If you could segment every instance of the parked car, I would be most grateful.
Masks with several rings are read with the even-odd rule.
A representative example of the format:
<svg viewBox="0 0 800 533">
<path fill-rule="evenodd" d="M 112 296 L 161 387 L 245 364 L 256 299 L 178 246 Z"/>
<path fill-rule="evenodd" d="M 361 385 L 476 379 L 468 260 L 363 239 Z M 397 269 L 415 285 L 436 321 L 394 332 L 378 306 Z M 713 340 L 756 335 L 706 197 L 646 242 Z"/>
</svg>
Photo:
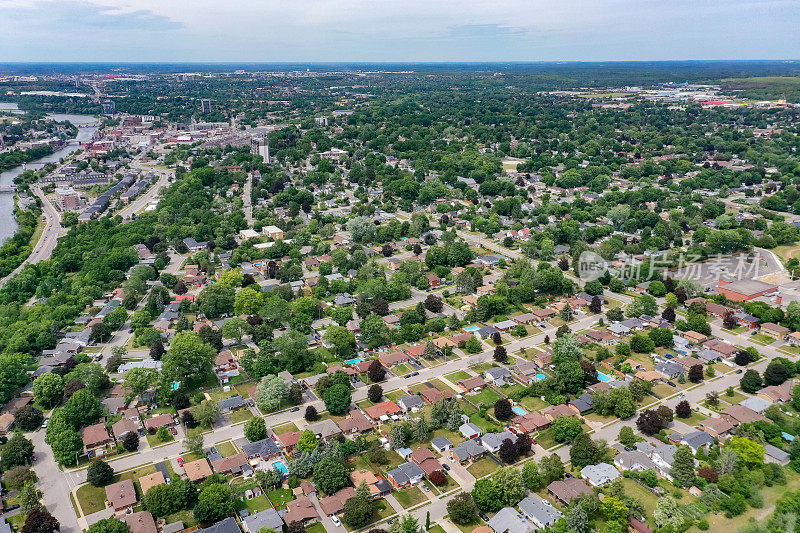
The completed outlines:
<svg viewBox="0 0 800 533">
<path fill-rule="evenodd" d="M 177 436 L 177 429 L 175 427 L 171 427 L 173 428 L 170 428 L 172 435 Z"/>
<path fill-rule="evenodd" d="M 18 504 L 13 504 L 9 506 L 5 508 L 4 508 L 3 512 L 6 512 L 17 509 L 21 506 Z"/>
<path fill-rule="evenodd" d="M 412 371 L 411 376 L 418 376 L 419 374 L 419 372 L 417 371 L 413 372 Z"/>
<path fill-rule="evenodd" d="M 737 374 L 741 374 L 743 371 L 742 369 L 738 369 L 734 372 Z"/>
<path fill-rule="evenodd" d="M 667 381 L 667 383 L 669 386 L 676 387 L 675 383 L 671 381 Z"/>
<path fill-rule="evenodd" d="M 430 490 L 431 489 L 427 486 L 429 485 L 423 484 L 422 487 L 425 492 L 429 492 Z"/>
<path fill-rule="evenodd" d="M 443 467 L 446 471 L 450 471 L 451 469 L 449 465 L 445 464 L 442 465 Z"/>
<path fill-rule="evenodd" d="M 332 517 L 331 515 L 331 520 L 335 526 L 339 527 L 341 526 L 341 522 L 339 518 L 335 515 L 333 515 Z"/>
<path fill-rule="evenodd" d="M 290 412 L 295 412 L 299 411 L 300 408 L 296 406 L 292 408 L 291 407 Z"/>
<path fill-rule="evenodd" d="M 181 467 L 185 466 L 184 465 L 184 459 L 181 457 L 180 456 L 177 460 L 177 464 Z"/>
</svg>

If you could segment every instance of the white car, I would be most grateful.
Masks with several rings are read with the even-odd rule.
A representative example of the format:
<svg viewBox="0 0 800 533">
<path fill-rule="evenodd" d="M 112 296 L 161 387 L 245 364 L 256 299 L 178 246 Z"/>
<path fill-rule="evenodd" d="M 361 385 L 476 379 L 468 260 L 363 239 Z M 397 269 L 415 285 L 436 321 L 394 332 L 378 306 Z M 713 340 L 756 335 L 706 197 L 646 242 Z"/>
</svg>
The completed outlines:
<svg viewBox="0 0 800 533">
<path fill-rule="evenodd" d="M 339 527 L 341 526 L 341 522 L 339 518 L 335 515 L 333 515 L 332 517 L 331 515 L 331 520 L 335 526 Z"/>
</svg>

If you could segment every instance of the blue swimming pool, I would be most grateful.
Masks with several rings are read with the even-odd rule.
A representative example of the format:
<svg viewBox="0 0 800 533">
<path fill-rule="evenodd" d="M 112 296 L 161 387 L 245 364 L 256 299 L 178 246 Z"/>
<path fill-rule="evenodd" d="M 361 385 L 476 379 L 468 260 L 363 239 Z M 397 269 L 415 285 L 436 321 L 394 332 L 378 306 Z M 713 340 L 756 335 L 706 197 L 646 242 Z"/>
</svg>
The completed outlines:
<svg viewBox="0 0 800 533">
<path fill-rule="evenodd" d="M 613 378 L 601 372 L 598 372 L 598 379 L 602 382 L 609 382 L 613 380 Z"/>
<path fill-rule="evenodd" d="M 480 329 L 478 326 L 473 326 L 475 325 L 471 326 L 470 326 L 463 328 L 465 332 L 472 332 L 476 331 Z"/>
<path fill-rule="evenodd" d="M 527 411 L 521 407 L 517 406 L 512 407 L 512 409 L 513 412 L 518 415 L 523 415 L 527 414 Z"/>
<path fill-rule="evenodd" d="M 546 375 L 542 374 L 536 374 L 535 377 L 538 380 L 544 380 L 546 377 Z"/>
<path fill-rule="evenodd" d="M 359 363 L 363 361 L 363 359 L 361 358 L 354 358 L 345 361 L 345 364 L 351 365 Z"/>
<path fill-rule="evenodd" d="M 276 461 L 272 463 L 273 470 L 274 469 L 284 474 L 288 474 L 288 469 L 286 465 L 285 465 L 283 461 Z"/>
</svg>

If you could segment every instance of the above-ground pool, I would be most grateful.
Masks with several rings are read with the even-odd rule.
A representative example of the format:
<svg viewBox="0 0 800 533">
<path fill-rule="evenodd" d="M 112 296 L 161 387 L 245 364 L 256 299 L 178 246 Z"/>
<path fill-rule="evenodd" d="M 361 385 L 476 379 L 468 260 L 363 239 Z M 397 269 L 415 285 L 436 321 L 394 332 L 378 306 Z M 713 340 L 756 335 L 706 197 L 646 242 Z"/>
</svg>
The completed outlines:
<svg viewBox="0 0 800 533">
<path fill-rule="evenodd" d="M 524 408 L 517 406 L 512 407 L 512 409 L 513 412 L 518 415 L 523 415 L 527 414 L 527 412 Z"/>
<path fill-rule="evenodd" d="M 602 382 L 608 382 L 612 381 L 612 377 L 609 376 L 601 372 L 598 372 L 598 379 Z"/>
<path fill-rule="evenodd" d="M 478 326 L 473 326 L 475 325 L 471 326 L 470 326 L 463 328 L 465 332 L 471 332 L 476 331 L 480 329 Z"/>
<path fill-rule="evenodd" d="M 351 365 L 356 364 L 362 362 L 363 359 L 361 358 L 354 358 L 345 361 L 345 364 Z"/>
<path fill-rule="evenodd" d="M 273 470 L 274 469 L 284 474 L 288 474 L 288 469 L 284 463 L 283 461 L 276 461 L 272 463 Z"/>
</svg>

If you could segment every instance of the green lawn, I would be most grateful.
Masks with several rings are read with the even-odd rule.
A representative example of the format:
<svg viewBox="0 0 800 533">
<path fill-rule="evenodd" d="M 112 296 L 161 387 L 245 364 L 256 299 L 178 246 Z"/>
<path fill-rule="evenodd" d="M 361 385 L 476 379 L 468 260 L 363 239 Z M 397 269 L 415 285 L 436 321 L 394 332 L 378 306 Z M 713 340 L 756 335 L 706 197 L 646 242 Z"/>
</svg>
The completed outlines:
<svg viewBox="0 0 800 533">
<path fill-rule="evenodd" d="M 190 528 L 195 526 L 198 524 L 194 516 L 193 510 L 183 510 L 172 514 L 165 517 L 165 522 L 169 524 L 180 521 L 182 522 L 185 528 Z"/>
<path fill-rule="evenodd" d="M 494 461 L 487 457 L 482 457 L 467 467 L 467 470 L 477 479 L 481 478 L 494 472 L 499 467 Z"/>
<path fill-rule="evenodd" d="M 391 369 L 394 374 L 400 376 L 413 372 L 412 371 L 406 364 L 401 364 L 396 366 Z"/>
<path fill-rule="evenodd" d="M 231 412 L 229 416 L 232 424 L 235 424 L 243 422 L 253 418 L 252 412 L 248 408 L 244 408 Z"/>
<path fill-rule="evenodd" d="M 284 433 L 298 431 L 298 427 L 293 422 L 289 422 L 272 428 L 274 433 L 279 435 Z"/>
<path fill-rule="evenodd" d="M 151 447 L 155 447 L 161 445 L 174 441 L 174 437 L 170 432 L 168 439 L 164 441 L 160 440 L 156 434 L 152 434 L 146 433 L 146 437 L 148 442 Z"/>
<path fill-rule="evenodd" d="M 394 491 L 394 495 L 400 504 L 406 509 L 425 501 L 427 499 L 420 488 L 413 486 Z"/>
<path fill-rule="evenodd" d="M 750 336 L 750 340 L 755 343 L 765 346 L 774 343 L 775 339 L 766 335 L 761 334 L 758 334 Z"/>
<path fill-rule="evenodd" d="M 105 487 L 95 487 L 90 484 L 85 484 L 76 490 L 77 500 L 85 516 L 104 509 L 106 500 Z M 127 479 L 133 480 L 139 494 L 140 490 L 138 483 L 139 478 L 156 472 L 154 465 L 150 464 L 113 476 L 112 484 Z"/>
<path fill-rule="evenodd" d="M 317 522 L 305 528 L 306 533 L 326 533 L 326 530 L 324 526 L 321 522 Z"/>
<path fill-rule="evenodd" d="M 471 375 L 465 371 L 459 369 L 459 371 L 444 375 L 443 377 L 450 381 L 455 385 L 457 381 L 471 377 Z"/>
<path fill-rule="evenodd" d="M 707 418 L 706 416 L 695 411 L 692 411 L 691 415 L 686 418 L 675 417 L 675 420 L 678 420 L 690 426 L 694 426 Z"/>
<path fill-rule="evenodd" d="M 485 387 L 481 392 L 467 397 L 469 401 L 477 405 L 484 404 L 484 405 L 493 406 L 496 401 L 502 398 L 502 396 L 489 387 Z"/>
<path fill-rule="evenodd" d="M 226 441 L 216 444 L 215 446 L 217 450 L 223 457 L 227 457 L 232 456 L 238 453 L 236 448 L 231 441 Z"/>
<path fill-rule="evenodd" d="M 244 496 L 236 500 L 235 504 L 235 508 L 237 511 L 247 509 L 251 515 L 265 510 L 271 507 L 270 503 L 264 495 L 260 495 L 248 500 Z"/>
<path fill-rule="evenodd" d="M 520 402 L 527 410 L 532 411 L 538 411 L 545 408 L 550 405 L 546 402 L 542 401 L 539 397 L 527 396 L 520 401 Z"/>
<path fill-rule="evenodd" d="M 272 503 L 272 505 L 277 507 L 284 508 L 289 501 L 293 501 L 295 499 L 293 493 L 291 489 L 284 489 L 280 488 L 269 492 L 268 491 L 267 496 Z"/>
</svg>

